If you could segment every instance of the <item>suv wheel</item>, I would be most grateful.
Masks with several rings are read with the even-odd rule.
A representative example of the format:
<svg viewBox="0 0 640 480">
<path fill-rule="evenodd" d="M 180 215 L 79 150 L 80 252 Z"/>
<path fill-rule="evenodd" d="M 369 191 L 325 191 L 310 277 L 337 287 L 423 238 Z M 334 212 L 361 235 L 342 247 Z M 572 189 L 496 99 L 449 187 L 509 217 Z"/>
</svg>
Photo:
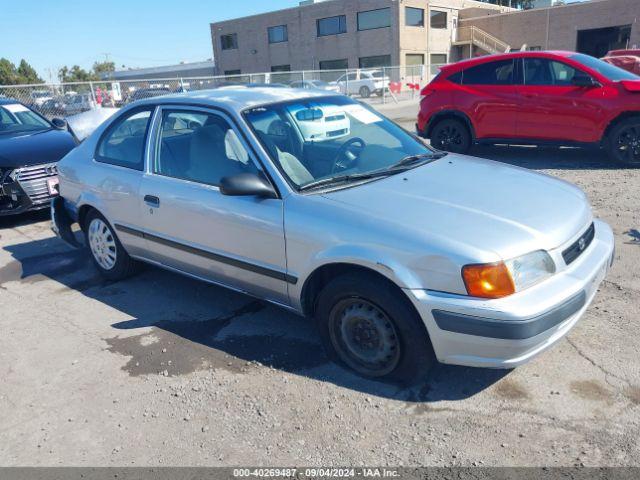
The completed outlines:
<svg viewBox="0 0 640 480">
<path fill-rule="evenodd" d="M 424 325 L 407 299 L 401 297 L 402 293 L 376 278 L 365 274 L 348 274 L 338 277 L 325 286 L 318 296 L 316 306 L 316 320 L 324 346 L 331 358 L 344 364 L 363 376 L 399 381 L 409 385 L 425 379 L 435 360 L 430 340 Z"/>
<path fill-rule="evenodd" d="M 640 117 L 633 117 L 622 121 L 615 125 L 609 133 L 606 142 L 610 158 L 619 163 L 631 166 L 640 166 Z"/>
<path fill-rule="evenodd" d="M 362 98 L 369 98 L 371 94 L 370 88 L 366 86 L 362 86 L 359 90 L 359 93 Z"/>
<path fill-rule="evenodd" d="M 455 119 L 444 119 L 436 123 L 433 128 L 430 135 L 431 141 L 431 145 L 440 150 L 458 153 L 465 153 L 471 148 L 471 136 L 468 128 L 462 121 Z"/>
<path fill-rule="evenodd" d="M 108 222 L 101 214 L 94 210 L 89 213 L 85 221 L 84 231 L 86 244 L 89 248 L 94 263 L 102 275 L 108 279 L 115 281 L 123 279 L 133 274 L 137 270 L 138 264 L 127 254 L 112 228 Z"/>
</svg>

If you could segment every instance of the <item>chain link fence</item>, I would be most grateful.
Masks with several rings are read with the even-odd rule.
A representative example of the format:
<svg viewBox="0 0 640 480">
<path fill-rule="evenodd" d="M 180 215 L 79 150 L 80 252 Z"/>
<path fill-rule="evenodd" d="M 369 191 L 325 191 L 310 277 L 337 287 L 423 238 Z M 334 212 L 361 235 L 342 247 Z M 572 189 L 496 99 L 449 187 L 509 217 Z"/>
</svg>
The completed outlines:
<svg viewBox="0 0 640 480">
<path fill-rule="evenodd" d="M 421 89 L 437 74 L 440 65 L 414 65 L 414 66 L 340 70 L 319 70 L 259 73 L 208 77 L 129 80 L 112 80 L 50 84 L 0 86 L 0 96 L 14 99 L 37 111 L 48 118 L 66 118 L 87 111 L 105 107 L 117 108 L 140 99 L 176 93 L 241 86 L 254 87 L 258 86 L 308 88 L 316 88 L 352 96 L 372 104 L 388 103 L 417 98 Z"/>
</svg>

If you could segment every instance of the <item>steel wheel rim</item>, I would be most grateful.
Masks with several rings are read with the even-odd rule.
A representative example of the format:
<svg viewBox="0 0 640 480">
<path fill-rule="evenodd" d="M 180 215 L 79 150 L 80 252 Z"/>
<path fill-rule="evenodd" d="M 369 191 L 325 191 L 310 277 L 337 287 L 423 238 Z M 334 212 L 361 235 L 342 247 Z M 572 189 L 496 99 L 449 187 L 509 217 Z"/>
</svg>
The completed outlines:
<svg viewBox="0 0 640 480">
<path fill-rule="evenodd" d="M 640 125 L 630 125 L 620 131 L 616 139 L 616 144 L 615 146 L 617 155 L 621 160 L 632 163 L 640 163 Z"/>
<path fill-rule="evenodd" d="M 111 270 L 115 266 L 117 259 L 117 250 L 115 238 L 110 229 L 105 222 L 98 218 L 91 220 L 88 231 L 88 239 L 90 248 L 94 258 L 100 267 L 106 270 Z"/>
<path fill-rule="evenodd" d="M 355 370 L 366 375 L 377 377 L 386 375 L 396 368 L 400 360 L 401 351 L 400 340 L 393 322 L 385 312 L 373 303 L 358 297 L 341 300 L 332 310 L 330 318 L 330 336 L 334 347 L 343 361 Z"/>
</svg>

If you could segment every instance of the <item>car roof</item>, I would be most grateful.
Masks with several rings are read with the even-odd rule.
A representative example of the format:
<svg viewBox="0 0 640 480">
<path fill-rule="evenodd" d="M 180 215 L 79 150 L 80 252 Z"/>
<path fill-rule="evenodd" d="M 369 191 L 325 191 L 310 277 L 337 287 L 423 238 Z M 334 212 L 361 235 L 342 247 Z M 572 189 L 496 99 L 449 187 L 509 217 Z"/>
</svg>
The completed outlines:
<svg viewBox="0 0 640 480">
<path fill-rule="evenodd" d="M 464 60 L 441 67 L 441 70 L 446 71 L 454 71 L 489 62 L 517 58 L 535 57 L 552 58 L 562 57 L 566 58 L 577 54 L 577 52 L 557 50 L 547 50 L 543 51 L 521 51 L 495 54 L 482 56 Z"/>
<path fill-rule="evenodd" d="M 0 105 L 5 105 L 12 104 L 21 103 L 21 102 L 13 98 L 7 97 L 0 97 Z"/>
<path fill-rule="evenodd" d="M 135 105 L 154 104 L 198 104 L 198 105 L 219 107 L 239 113 L 248 108 L 293 100 L 324 97 L 335 95 L 327 92 L 304 89 L 259 87 L 249 88 L 242 86 L 228 86 L 220 89 L 202 90 L 162 96 L 138 101 Z"/>
</svg>

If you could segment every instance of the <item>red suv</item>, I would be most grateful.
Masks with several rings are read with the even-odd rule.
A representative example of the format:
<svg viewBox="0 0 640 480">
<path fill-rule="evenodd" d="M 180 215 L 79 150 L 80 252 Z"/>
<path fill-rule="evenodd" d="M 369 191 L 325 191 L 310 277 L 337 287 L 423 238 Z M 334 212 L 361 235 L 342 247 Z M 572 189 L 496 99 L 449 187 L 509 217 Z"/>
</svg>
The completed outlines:
<svg viewBox="0 0 640 480">
<path fill-rule="evenodd" d="M 417 126 L 418 135 L 431 139 L 431 144 L 438 149 L 461 153 L 465 152 L 475 143 L 546 144 L 604 147 L 614 160 L 627 164 L 640 165 L 640 77 L 634 74 L 590 56 L 573 52 L 518 52 L 482 57 L 463 61 L 443 67 L 440 72 L 423 90 Z"/>
</svg>

